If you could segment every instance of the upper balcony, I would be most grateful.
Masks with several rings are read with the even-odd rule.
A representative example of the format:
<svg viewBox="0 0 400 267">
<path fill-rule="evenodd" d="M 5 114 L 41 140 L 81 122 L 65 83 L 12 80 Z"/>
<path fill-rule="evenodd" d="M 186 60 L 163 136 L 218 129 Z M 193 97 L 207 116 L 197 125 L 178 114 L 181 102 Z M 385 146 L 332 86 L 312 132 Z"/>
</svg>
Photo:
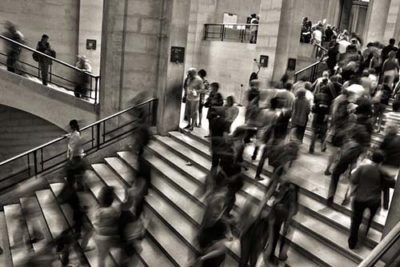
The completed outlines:
<svg viewBox="0 0 400 267">
<path fill-rule="evenodd" d="M 211 40 L 226 41 L 246 43 L 256 44 L 257 40 L 258 24 L 226 24 L 221 23 L 217 24 L 204 24 L 204 40 Z"/>
</svg>

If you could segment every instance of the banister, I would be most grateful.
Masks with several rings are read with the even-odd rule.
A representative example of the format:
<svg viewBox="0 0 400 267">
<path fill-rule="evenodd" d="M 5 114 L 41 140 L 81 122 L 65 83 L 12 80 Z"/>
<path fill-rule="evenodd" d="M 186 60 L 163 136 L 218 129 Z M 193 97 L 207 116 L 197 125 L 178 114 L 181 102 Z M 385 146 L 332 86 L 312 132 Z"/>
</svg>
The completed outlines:
<svg viewBox="0 0 400 267">
<path fill-rule="evenodd" d="M 233 25 L 231 26 L 257 26 L 260 24 L 255 24 L 239 23 L 207 23 L 203 25 L 219 26 L 229 25 L 229 26 Z"/>
<path fill-rule="evenodd" d="M 75 70 L 81 72 L 83 72 L 93 78 L 95 78 L 100 77 L 95 75 L 94 75 L 78 68 L 74 66 L 60 60 L 56 58 L 50 56 L 39 51 L 21 43 L 15 41 L 11 39 L 0 34 L 0 38 L 7 41 L 17 45 L 26 49 L 32 52 L 32 53 L 36 53 L 49 59 L 67 67 Z"/>
<path fill-rule="evenodd" d="M 399 239 L 400 235 L 400 222 L 396 224 L 396 225 L 378 244 L 372 251 L 358 266 L 359 267 L 371 267 L 376 265 L 371 265 L 376 263 L 391 246 Z"/>
<path fill-rule="evenodd" d="M 0 166 L 5 165 L 11 162 L 28 155 L 34 152 L 44 148 L 55 143 L 67 138 L 67 135 L 62 135 L 64 136 L 59 137 L 39 146 L 36 147 L 24 152 L 2 162 L 0 162 Z M 156 100 L 156 98 L 151 98 L 138 104 L 118 112 L 102 119 L 86 126 L 81 129 L 81 131 L 88 129 L 97 125 L 99 125 L 103 122 L 118 116 L 129 111 L 146 104 Z"/>
</svg>

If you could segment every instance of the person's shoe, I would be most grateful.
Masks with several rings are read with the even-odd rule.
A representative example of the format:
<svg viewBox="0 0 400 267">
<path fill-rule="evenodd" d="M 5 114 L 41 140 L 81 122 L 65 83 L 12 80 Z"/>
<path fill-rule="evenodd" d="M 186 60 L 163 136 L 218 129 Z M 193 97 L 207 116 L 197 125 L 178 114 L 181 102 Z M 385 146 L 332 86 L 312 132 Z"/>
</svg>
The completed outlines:
<svg viewBox="0 0 400 267">
<path fill-rule="evenodd" d="M 309 151 L 310 154 L 314 154 L 314 149 L 312 148 L 310 148 Z"/>
<path fill-rule="evenodd" d="M 210 138 L 211 136 L 210 135 L 206 135 L 206 136 L 203 137 L 205 138 Z"/>
<path fill-rule="evenodd" d="M 342 202 L 341 205 L 344 206 L 348 205 L 350 203 L 350 199 L 349 198 L 345 198 Z"/>
<path fill-rule="evenodd" d="M 202 127 L 201 126 L 201 125 L 196 123 L 195 127 L 198 128 Z"/>
<path fill-rule="evenodd" d="M 333 204 L 333 197 L 330 197 L 328 198 L 326 203 L 328 207 L 331 207 Z"/>
<path fill-rule="evenodd" d="M 252 161 L 256 160 L 257 156 L 258 155 L 252 155 L 251 159 Z"/>
<path fill-rule="evenodd" d="M 328 168 L 326 171 L 325 169 L 324 175 L 329 176 L 332 174 Z"/>
<path fill-rule="evenodd" d="M 190 129 L 191 127 L 189 123 L 188 125 L 183 128 L 184 129 Z"/>
<path fill-rule="evenodd" d="M 353 250 L 357 248 L 356 247 L 357 244 L 353 242 L 349 241 L 348 242 L 349 249 Z"/>
<path fill-rule="evenodd" d="M 326 152 L 327 149 L 326 146 L 322 147 L 321 150 L 322 152 Z"/>
<path fill-rule="evenodd" d="M 188 161 L 186 164 L 186 166 L 192 166 L 193 165 L 192 162 Z"/>
<path fill-rule="evenodd" d="M 259 180 L 260 181 L 265 179 L 263 178 L 258 175 L 255 177 L 255 180 Z"/>
<path fill-rule="evenodd" d="M 281 261 L 286 261 L 288 258 L 287 254 L 282 254 L 284 253 L 280 254 L 279 255 L 278 259 Z"/>
</svg>

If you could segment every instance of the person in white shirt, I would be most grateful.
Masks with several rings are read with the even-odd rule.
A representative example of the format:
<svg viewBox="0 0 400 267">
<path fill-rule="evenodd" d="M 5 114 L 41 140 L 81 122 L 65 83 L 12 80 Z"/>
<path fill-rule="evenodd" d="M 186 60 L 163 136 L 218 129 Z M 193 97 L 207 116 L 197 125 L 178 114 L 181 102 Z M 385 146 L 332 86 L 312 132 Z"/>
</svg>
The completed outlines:
<svg viewBox="0 0 400 267">
<path fill-rule="evenodd" d="M 84 154 L 80 132 L 79 124 L 78 124 L 77 120 L 71 120 L 69 124 L 69 125 L 71 129 L 71 133 L 67 135 L 68 138 L 67 157 L 70 161 L 74 158 L 82 158 Z"/>
</svg>

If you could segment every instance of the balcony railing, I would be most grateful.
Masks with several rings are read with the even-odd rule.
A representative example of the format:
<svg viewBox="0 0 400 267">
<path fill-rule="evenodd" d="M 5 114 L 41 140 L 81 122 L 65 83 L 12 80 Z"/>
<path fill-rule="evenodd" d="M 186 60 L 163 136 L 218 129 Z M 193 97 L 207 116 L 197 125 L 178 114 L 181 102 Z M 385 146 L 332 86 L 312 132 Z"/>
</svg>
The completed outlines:
<svg viewBox="0 0 400 267">
<path fill-rule="evenodd" d="M 138 118 L 136 115 L 139 110 L 141 115 L 147 119 L 146 123 L 150 125 L 155 125 L 156 119 L 157 99 L 153 98 L 105 118 L 85 127 L 81 131 L 81 137 L 83 141 L 83 147 L 86 155 L 90 155 L 103 148 L 113 144 L 127 137 L 136 129 Z M 4 190 L 30 177 L 49 171 L 56 170 L 66 164 L 67 160 L 66 156 L 68 136 L 62 136 L 47 143 L 32 149 L 0 163 L 0 191 Z"/>
<path fill-rule="evenodd" d="M 4 44 L 0 50 L 0 64 L 9 67 L 7 60 L 10 55 L 10 52 L 17 53 L 16 62 L 12 67 L 16 69 L 14 72 L 18 74 L 36 78 L 41 80 L 41 73 L 39 63 L 33 59 L 33 53 L 36 53 L 41 59 L 45 59 L 50 63 L 48 76 L 49 88 L 64 90 L 75 92 L 78 85 L 83 95 L 83 96 L 93 103 L 98 103 L 98 92 L 100 80 L 100 76 L 97 76 L 76 67 L 60 60 L 38 51 L 28 46 L 15 41 L 0 34 L 0 39 L 2 39 Z"/>
<path fill-rule="evenodd" d="M 257 40 L 258 24 L 205 24 L 204 33 L 204 40 L 232 41 L 246 43 L 256 43 Z"/>
<path fill-rule="evenodd" d="M 326 54 L 327 54 L 328 50 L 325 48 L 319 45 L 314 45 L 315 49 L 315 56 L 317 60 L 317 61 L 306 67 L 300 70 L 295 72 L 295 81 L 299 81 L 297 80 L 302 79 L 312 82 L 313 82 L 318 78 L 322 76 L 322 72 L 326 69 L 325 62 L 327 58 Z"/>
</svg>

